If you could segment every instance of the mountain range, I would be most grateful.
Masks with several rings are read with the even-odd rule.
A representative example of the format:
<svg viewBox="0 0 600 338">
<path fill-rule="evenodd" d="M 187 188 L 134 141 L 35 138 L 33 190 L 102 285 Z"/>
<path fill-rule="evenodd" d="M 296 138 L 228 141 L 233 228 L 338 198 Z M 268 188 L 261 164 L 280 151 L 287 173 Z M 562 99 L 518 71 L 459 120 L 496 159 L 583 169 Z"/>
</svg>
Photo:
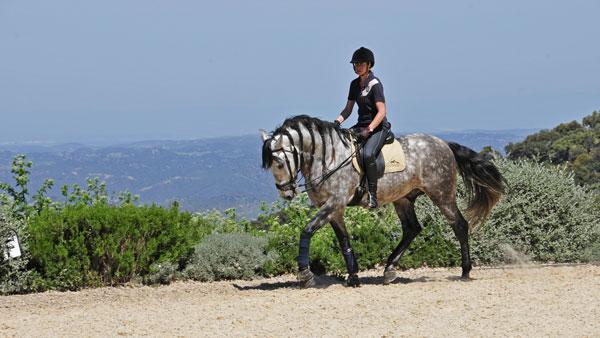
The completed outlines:
<svg viewBox="0 0 600 338">
<path fill-rule="evenodd" d="M 257 132 L 256 135 L 175 141 L 156 140 L 97 147 L 77 143 L 55 144 L 0 144 L 0 181 L 14 184 L 10 170 L 12 160 L 17 153 L 24 153 L 33 163 L 30 176 L 30 192 L 34 193 L 46 178 L 55 179 L 55 186 L 49 194 L 51 198 L 60 200 L 60 186 L 76 184 L 85 185 L 86 179 L 96 177 L 106 183 L 108 191 L 114 194 L 125 189 L 140 196 L 139 202 L 167 205 L 176 200 L 183 209 L 194 211 L 234 208 L 240 216 L 254 217 L 258 212 L 261 201 L 269 203 L 278 199 L 272 175 L 261 168 L 261 142 Z M 493 131 L 471 130 L 433 133 L 444 140 L 457 142 L 478 151 L 488 145 L 502 153 L 506 144 L 523 140 L 529 134 L 536 131 L 531 129 Z"/>
</svg>

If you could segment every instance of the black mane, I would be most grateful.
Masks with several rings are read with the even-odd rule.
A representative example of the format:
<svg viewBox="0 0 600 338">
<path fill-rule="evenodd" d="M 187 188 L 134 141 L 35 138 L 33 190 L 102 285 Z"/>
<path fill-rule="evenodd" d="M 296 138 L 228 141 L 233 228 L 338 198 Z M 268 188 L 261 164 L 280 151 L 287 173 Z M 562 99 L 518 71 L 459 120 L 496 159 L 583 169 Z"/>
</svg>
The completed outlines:
<svg viewBox="0 0 600 338">
<path fill-rule="evenodd" d="M 324 136 L 327 132 L 331 137 L 333 133 L 337 133 L 343 143 L 347 148 L 349 145 L 347 141 L 351 136 L 351 132 L 347 129 L 340 128 L 337 124 L 306 115 L 298 115 L 289 118 L 284 121 L 281 126 L 275 129 L 271 137 L 263 142 L 262 153 L 262 167 L 266 169 L 270 168 L 273 159 L 272 152 L 269 145 L 273 137 L 277 135 L 286 135 L 293 141 L 287 129 L 292 129 L 297 131 L 300 138 L 300 142 L 299 146 L 300 152 L 300 160 L 303 161 L 303 157 L 302 153 L 309 151 L 302 148 L 302 134 L 300 131 L 300 125 L 304 125 L 308 129 L 313 146 L 310 150 L 311 161 L 315 150 L 314 144 L 315 140 L 313 126 L 324 141 Z M 326 147 L 322 147 L 323 152 L 322 156 L 323 166 L 324 164 Z"/>
<path fill-rule="evenodd" d="M 273 160 L 273 155 L 269 145 L 272 138 L 269 138 L 263 142 L 262 149 L 262 167 L 263 169 L 267 169 L 271 167 L 271 164 Z"/>
</svg>

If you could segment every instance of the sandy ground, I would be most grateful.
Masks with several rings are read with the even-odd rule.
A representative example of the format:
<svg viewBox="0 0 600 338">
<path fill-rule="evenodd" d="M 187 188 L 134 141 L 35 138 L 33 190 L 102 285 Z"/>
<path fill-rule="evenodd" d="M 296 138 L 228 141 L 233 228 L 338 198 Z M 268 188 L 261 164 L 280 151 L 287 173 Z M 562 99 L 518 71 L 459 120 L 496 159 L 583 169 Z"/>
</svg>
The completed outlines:
<svg viewBox="0 0 600 338">
<path fill-rule="evenodd" d="M 261 336 L 359 336 L 363 337 L 424 336 L 472 336 L 491 337 L 518 336 L 522 337 L 539 336 L 600 337 L 600 266 L 589 265 L 516 266 L 476 269 L 471 272 L 473 280 L 466 282 L 458 280 L 459 269 L 420 269 L 401 272 L 397 281 L 389 286 L 382 286 L 381 271 L 369 271 L 360 275 L 363 286 L 359 288 L 346 288 L 339 280 L 329 277 L 319 277 L 321 288 L 299 290 L 292 275 L 254 281 L 236 281 L 209 283 L 181 282 L 159 287 L 126 287 L 93 289 L 76 292 L 50 292 L 39 294 L 0 297 L 0 337 L 75 336 L 80 337 L 139 336 L 184 337 L 195 336 Z"/>
</svg>

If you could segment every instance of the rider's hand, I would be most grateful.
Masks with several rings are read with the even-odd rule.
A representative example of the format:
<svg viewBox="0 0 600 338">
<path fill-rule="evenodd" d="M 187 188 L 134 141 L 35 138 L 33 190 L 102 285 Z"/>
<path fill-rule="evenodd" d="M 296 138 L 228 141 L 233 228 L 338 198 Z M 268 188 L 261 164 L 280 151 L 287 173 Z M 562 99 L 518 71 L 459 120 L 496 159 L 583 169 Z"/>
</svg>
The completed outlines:
<svg viewBox="0 0 600 338">
<path fill-rule="evenodd" d="M 358 134 L 362 140 L 366 140 L 369 136 L 371 134 L 371 130 L 370 132 L 369 128 L 365 127 L 360 130 Z"/>
<path fill-rule="evenodd" d="M 342 124 L 341 123 L 339 120 L 335 120 L 334 122 L 338 127 Z"/>
</svg>

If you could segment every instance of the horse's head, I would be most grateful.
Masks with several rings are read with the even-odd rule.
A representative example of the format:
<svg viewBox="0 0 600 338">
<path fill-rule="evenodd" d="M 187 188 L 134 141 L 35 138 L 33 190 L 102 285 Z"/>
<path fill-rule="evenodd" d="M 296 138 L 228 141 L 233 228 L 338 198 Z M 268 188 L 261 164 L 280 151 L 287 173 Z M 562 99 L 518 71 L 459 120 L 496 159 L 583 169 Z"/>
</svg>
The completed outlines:
<svg viewBox="0 0 600 338">
<path fill-rule="evenodd" d="M 299 169 L 298 163 L 298 151 L 286 136 L 279 134 L 270 136 L 261 128 L 260 133 L 263 141 L 262 154 L 262 167 L 265 169 L 271 169 L 273 175 L 276 183 L 275 184 L 279 192 L 280 197 L 287 200 L 291 200 L 297 193 L 297 187 L 296 180 Z"/>
</svg>

